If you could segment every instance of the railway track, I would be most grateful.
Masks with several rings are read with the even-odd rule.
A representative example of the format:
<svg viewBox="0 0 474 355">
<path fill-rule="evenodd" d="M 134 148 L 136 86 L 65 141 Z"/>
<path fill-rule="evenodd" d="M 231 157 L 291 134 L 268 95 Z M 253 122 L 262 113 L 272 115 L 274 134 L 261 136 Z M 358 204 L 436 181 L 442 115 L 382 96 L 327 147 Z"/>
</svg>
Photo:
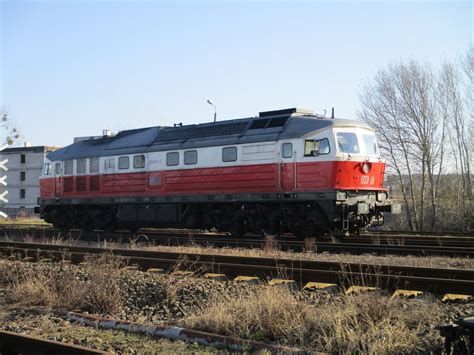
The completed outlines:
<svg viewBox="0 0 474 355">
<path fill-rule="evenodd" d="M 20 258 L 29 257 L 37 260 L 43 258 L 54 260 L 69 260 L 74 263 L 82 262 L 86 255 L 108 252 L 126 258 L 131 265 L 135 265 L 143 269 L 155 268 L 156 269 L 171 270 L 178 264 L 182 268 L 200 273 L 210 273 L 226 275 L 226 277 L 244 276 L 257 277 L 264 280 L 284 278 L 302 286 L 312 282 L 341 285 L 346 287 L 353 285 L 378 287 L 389 290 L 404 289 L 442 294 L 449 293 L 474 295 L 474 270 L 468 270 L 433 268 L 397 266 L 379 266 L 368 264 L 344 263 L 275 258 L 246 257 L 238 256 L 164 252 L 126 249 L 108 249 L 85 246 L 72 246 L 14 242 L 0 242 L 0 250 L 4 255 L 15 256 Z"/>
<path fill-rule="evenodd" d="M 286 235 L 274 240 L 274 246 L 280 250 L 300 252 L 307 250 L 314 250 L 320 252 L 360 254 L 370 253 L 381 255 L 398 255 L 474 257 L 474 238 L 441 236 L 434 237 L 420 236 L 416 237 L 391 234 L 365 234 L 359 237 L 349 237 L 338 243 L 333 243 L 327 238 L 302 241 Z M 264 248 L 267 242 L 264 238 L 257 236 L 247 236 L 243 238 L 231 238 L 228 234 L 216 233 L 205 233 L 193 231 L 148 230 L 141 233 L 132 233 L 125 231 L 117 231 L 110 233 L 106 233 L 99 231 L 86 233 L 79 231 L 72 231 L 64 236 L 64 239 L 78 239 L 88 242 L 118 241 L 131 242 L 148 242 L 158 245 L 185 245 L 190 244 L 204 246 L 243 248 Z M 57 238 L 62 236 L 58 230 L 48 227 L 14 228 L 5 226 L 0 228 L 0 235 L 11 237 Z"/>
<path fill-rule="evenodd" d="M 0 354 L 28 354 L 43 355 L 56 354 L 60 355 L 65 354 L 107 354 L 106 352 L 66 343 L 48 340 L 33 336 L 5 331 L 0 331 Z"/>
</svg>

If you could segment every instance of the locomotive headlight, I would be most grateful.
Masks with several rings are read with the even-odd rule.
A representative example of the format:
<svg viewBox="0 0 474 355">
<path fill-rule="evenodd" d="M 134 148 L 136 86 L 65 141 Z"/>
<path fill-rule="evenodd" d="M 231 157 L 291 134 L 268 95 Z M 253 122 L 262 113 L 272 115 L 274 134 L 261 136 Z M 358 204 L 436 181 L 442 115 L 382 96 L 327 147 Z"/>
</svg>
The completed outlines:
<svg viewBox="0 0 474 355">
<path fill-rule="evenodd" d="M 336 196 L 336 200 L 341 201 L 346 200 L 347 198 L 347 192 L 343 191 L 337 191 Z"/>
<path fill-rule="evenodd" d="M 370 170 L 370 164 L 366 162 L 365 161 L 362 165 L 362 170 L 364 174 L 368 174 Z"/>
<path fill-rule="evenodd" d="M 382 202 L 386 200 L 387 200 L 388 196 L 388 194 L 386 192 L 380 191 L 378 192 L 377 193 L 377 201 Z"/>
</svg>

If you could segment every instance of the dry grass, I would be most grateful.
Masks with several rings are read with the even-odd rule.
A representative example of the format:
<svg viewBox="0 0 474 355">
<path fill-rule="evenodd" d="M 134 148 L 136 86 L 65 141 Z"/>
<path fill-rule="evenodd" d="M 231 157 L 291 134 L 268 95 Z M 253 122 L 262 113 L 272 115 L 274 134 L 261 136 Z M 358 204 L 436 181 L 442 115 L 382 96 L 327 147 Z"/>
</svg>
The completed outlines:
<svg viewBox="0 0 474 355">
<path fill-rule="evenodd" d="M 301 293 L 282 288 L 262 287 L 251 291 L 243 290 L 240 295 L 230 294 L 224 295 L 202 307 L 200 311 L 186 318 L 184 322 L 186 326 L 203 330 L 252 339 L 267 339 L 287 345 L 303 347 L 315 351 L 352 353 L 356 352 L 381 353 L 395 353 L 416 351 L 420 349 L 432 349 L 438 345 L 432 343 L 435 334 L 426 334 L 430 324 L 437 324 L 438 304 L 433 300 L 416 303 L 410 303 L 392 300 L 385 296 L 377 293 L 335 297 L 322 304 L 314 304 L 304 300 Z"/>
<path fill-rule="evenodd" d="M 122 259 L 109 254 L 103 254 L 98 256 L 88 256 L 84 264 L 84 273 L 78 273 L 77 269 L 68 264 L 59 263 L 39 265 L 35 267 L 25 267 L 26 263 L 16 262 L 0 265 L 0 281 L 4 282 L 9 286 L 8 300 L 12 303 L 22 306 L 43 306 L 51 308 L 68 309 L 78 308 L 101 314 L 112 314 L 122 306 L 119 279 L 120 267 L 124 264 Z"/>
<path fill-rule="evenodd" d="M 16 218 L 1 218 L 0 220 L 0 224 L 5 224 L 12 225 L 10 224 L 29 225 L 36 225 L 49 226 L 51 225 L 47 223 L 43 220 L 37 217 L 20 217 Z"/>
<path fill-rule="evenodd" d="M 110 254 L 100 254 L 86 257 L 85 262 L 86 272 L 88 276 L 85 287 L 86 291 L 86 295 L 84 298 L 84 305 L 92 312 L 103 314 L 111 314 L 117 311 L 121 308 L 122 304 L 119 279 L 120 272 L 120 268 L 124 266 L 124 260 Z"/>
<path fill-rule="evenodd" d="M 55 268 L 42 268 L 40 271 L 36 268 L 25 268 L 19 261 L 0 268 L 0 278 L 9 285 L 9 300 L 19 305 L 26 306 L 45 306 L 55 308 L 74 308 L 81 304 L 84 296 L 84 288 L 78 285 L 75 274 L 68 265 L 57 264 Z"/>
</svg>

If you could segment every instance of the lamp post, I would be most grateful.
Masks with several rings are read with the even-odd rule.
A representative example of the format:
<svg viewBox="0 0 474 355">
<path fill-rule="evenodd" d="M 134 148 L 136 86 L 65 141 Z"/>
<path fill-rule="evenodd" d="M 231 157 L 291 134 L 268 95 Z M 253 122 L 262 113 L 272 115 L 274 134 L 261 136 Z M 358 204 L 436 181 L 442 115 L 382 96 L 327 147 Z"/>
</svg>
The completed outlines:
<svg viewBox="0 0 474 355">
<path fill-rule="evenodd" d="M 214 107 L 214 122 L 216 122 L 217 115 L 217 111 L 216 106 L 212 103 L 210 99 L 209 100 L 208 98 L 207 103 Z"/>
</svg>

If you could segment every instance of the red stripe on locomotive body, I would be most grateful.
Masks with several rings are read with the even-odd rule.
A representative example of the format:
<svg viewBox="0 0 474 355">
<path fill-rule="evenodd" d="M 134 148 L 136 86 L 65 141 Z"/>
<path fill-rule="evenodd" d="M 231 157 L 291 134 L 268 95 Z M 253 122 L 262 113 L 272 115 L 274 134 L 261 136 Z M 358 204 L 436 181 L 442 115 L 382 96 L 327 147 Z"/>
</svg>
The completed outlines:
<svg viewBox="0 0 474 355">
<path fill-rule="evenodd" d="M 362 167 L 363 162 L 351 161 L 326 161 L 320 162 L 247 165 L 226 167 L 155 171 L 149 172 L 110 174 L 100 176 L 100 183 L 97 191 L 91 191 L 91 175 L 86 181 L 86 185 L 84 191 L 78 191 L 77 176 L 69 176 L 57 178 L 40 178 L 41 197 L 45 198 L 60 197 L 95 197 L 120 196 L 181 195 L 185 194 L 194 195 L 198 194 L 262 192 L 305 192 L 323 190 L 382 190 L 385 164 L 381 162 L 370 163 L 370 170 L 368 174 L 363 174 Z"/>
</svg>

